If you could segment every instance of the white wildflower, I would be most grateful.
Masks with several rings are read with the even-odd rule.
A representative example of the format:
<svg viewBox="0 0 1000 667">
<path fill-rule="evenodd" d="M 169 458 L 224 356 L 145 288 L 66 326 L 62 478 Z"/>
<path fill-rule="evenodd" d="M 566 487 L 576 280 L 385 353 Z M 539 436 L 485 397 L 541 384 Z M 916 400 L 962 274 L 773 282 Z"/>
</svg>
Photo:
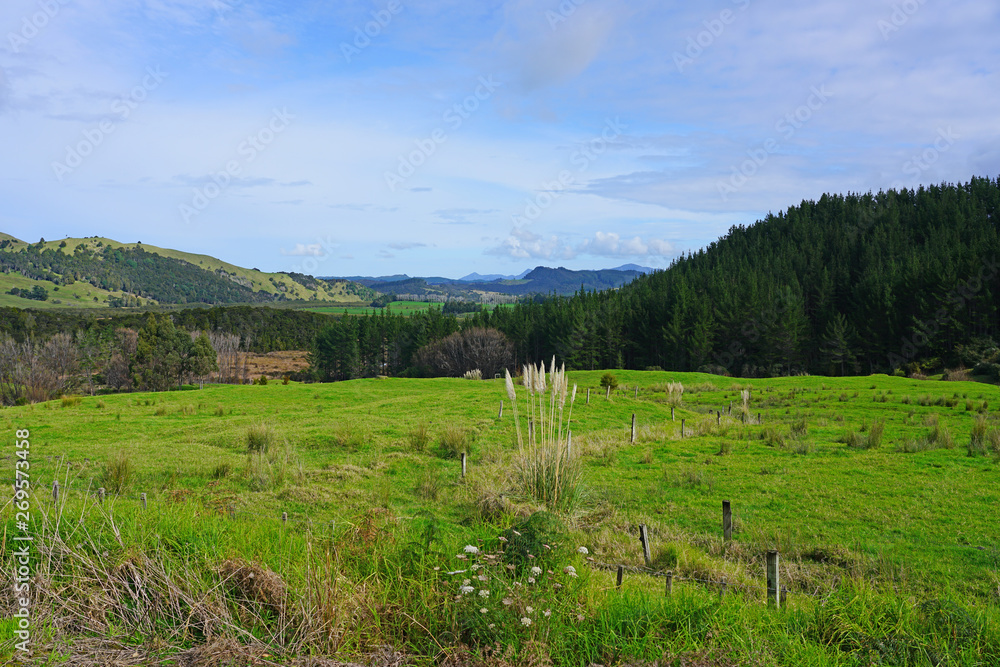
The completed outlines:
<svg viewBox="0 0 1000 667">
<path fill-rule="evenodd" d="M 510 606 L 513 602 L 511 598 L 503 598 L 502 603 L 506 606 Z"/>
<path fill-rule="evenodd" d="M 546 609 L 543 613 L 544 616 L 546 617 L 550 617 L 552 612 L 551 613 L 551 609 Z"/>
<path fill-rule="evenodd" d="M 464 552 L 468 554 L 477 554 L 480 552 L 479 551 L 478 547 L 471 545 L 466 545 L 464 548 Z"/>
<path fill-rule="evenodd" d="M 483 598 L 485 598 L 489 597 L 490 593 L 490 591 L 485 589 L 483 589 L 479 591 L 478 595 Z"/>
<path fill-rule="evenodd" d="M 534 608 L 530 606 L 527 606 L 525 609 L 526 613 L 530 614 L 534 612 Z"/>
<path fill-rule="evenodd" d="M 473 563 L 470 569 L 474 571 L 478 570 L 481 566 L 477 563 Z"/>
<path fill-rule="evenodd" d="M 488 581 L 488 579 L 487 575 L 483 574 L 482 574 L 477 577 L 477 578 L 480 582 L 484 582 Z"/>
<path fill-rule="evenodd" d="M 563 573 L 568 575 L 572 577 L 576 577 L 577 575 L 576 569 L 571 564 L 563 568 Z"/>
<path fill-rule="evenodd" d="M 529 584 L 533 584 L 537 582 L 536 581 L 534 577 L 528 577 L 527 581 Z"/>
<path fill-rule="evenodd" d="M 464 579 L 462 584 L 463 586 L 467 586 L 471 584 L 471 580 L 469 579 Z"/>
<path fill-rule="evenodd" d="M 586 555 L 590 552 L 589 551 L 585 546 L 580 546 L 577 550 L 577 552 L 581 554 Z"/>
<path fill-rule="evenodd" d="M 542 573 L 542 569 L 540 567 L 534 566 L 530 570 L 533 575 L 539 575 Z"/>
<path fill-rule="evenodd" d="M 464 586 L 460 587 L 459 592 L 464 595 L 468 594 L 474 591 L 474 587 L 470 586 Z"/>
<path fill-rule="evenodd" d="M 482 614 L 486 614 L 488 610 L 485 608 L 480 608 L 479 612 Z"/>
<path fill-rule="evenodd" d="M 520 620 L 521 624 L 525 626 L 526 627 L 531 625 L 532 624 L 532 620 L 531 619 L 526 617 L 522 617 Z"/>
</svg>

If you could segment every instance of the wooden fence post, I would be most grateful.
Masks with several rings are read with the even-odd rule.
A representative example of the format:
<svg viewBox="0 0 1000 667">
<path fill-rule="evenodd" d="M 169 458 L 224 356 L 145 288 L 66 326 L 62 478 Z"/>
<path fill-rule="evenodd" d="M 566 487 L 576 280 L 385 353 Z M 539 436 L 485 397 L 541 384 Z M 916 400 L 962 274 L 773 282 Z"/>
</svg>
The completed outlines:
<svg viewBox="0 0 1000 667">
<path fill-rule="evenodd" d="M 682 418 L 681 423 L 681 438 L 685 437 L 685 424 L 686 420 Z"/>
<path fill-rule="evenodd" d="M 761 414 L 762 413 L 758 412 L 757 419 L 757 423 L 760 424 L 762 423 Z"/>
<path fill-rule="evenodd" d="M 612 386 L 608 385 L 606 393 L 606 400 L 609 400 L 610 397 L 611 387 Z"/>
<path fill-rule="evenodd" d="M 721 411 L 717 411 L 717 425 L 721 425 Z"/>
<path fill-rule="evenodd" d="M 723 539 L 727 542 L 732 540 L 732 520 L 731 505 L 729 500 L 722 500 L 722 509 L 723 517 L 722 521 L 723 525 Z"/>
<path fill-rule="evenodd" d="M 665 595 L 668 596 L 672 595 L 673 571 L 667 571 L 665 575 Z"/>
<path fill-rule="evenodd" d="M 501 398 L 499 411 L 498 415 L 498 419 L 502 419 L 503 415 L 504 402 Z"/>
<path fill-rule="evenodd" d="M 467 452 L 462 452 L 460 456 L 461 466 L 461 478 L 464 480 L 466 476 L 467 468 Z"/>
<path fill-rule="evenodd" d="M 621 588 L 623 581 L 624 565 L 618 565 L 617 571 L 616 588 L 619 589 Z"/>
<path fill-rule="evenodd" d="M 637 401 L 639 389 L 637 385 L 635 388 L 635 392 L 634 399 L 636 399 Z"/>
<path fill-rule="evenodd" d="M 281 519 L 283 524 L 287 524 L 287 518 L 288 520 L 287 512 L 282 512 Z"/>
<path fill-rule="evenodd" d="M 651 561 L 650 546 L 647 528 L 646 524 L 639 524 L 639 536 L 642 547 L 645 564 L 647 568 L 651 567 Z"/>
<path fill-rule="evenodd" d="M 147 496 L 144 492 L 140 494 L 140 499 L 142 504 L 142 508 L 145 512 L 147 508 Z"/>
<path fill-rule="evenodd" d="M 675 421 L 675 407 L 673 406 L 671 406 L 671 420 L 674 421 Z"/>
<path fill-rule="evenodd" d="M 53 481 L 52 493 L 53 501 L 58 503 L 59 489 L 59 484 L 57 479 Z"/>
<path fill-rule="evenodd" d="M 98 498 L 100 503 L 103 504 L 105 497 L 105 489 L 101 486 L 98 490 Z"/>
<path fill-rule="evenodd" d="M 767 586 L 768 604 L 776 608 L 780 608 L 781 601 L 780 596 L 779 566 L 779 553 L 775 550 L 769 550 L 766 555 L 766 568 Z"/>
<path fill-rule="evenodd" d="M 591 390 L 588 386 L 587 390 L 587 394 L 586 403 L 588 406 L 590 402 L 590 398 Z"/>
<path fill-rule="evenodd" d="M 631 427 L 630 444 L 634 444 L 636 440 L 636 417 L 635 413 L 632 413 Z"/>
</svg>

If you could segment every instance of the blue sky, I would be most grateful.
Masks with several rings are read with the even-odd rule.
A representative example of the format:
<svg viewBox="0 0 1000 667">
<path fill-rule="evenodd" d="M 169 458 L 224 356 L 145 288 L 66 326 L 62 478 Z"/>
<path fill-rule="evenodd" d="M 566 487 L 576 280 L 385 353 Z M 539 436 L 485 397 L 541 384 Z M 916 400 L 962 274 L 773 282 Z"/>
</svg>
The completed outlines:
<svg viewBox="0 0 1000 667">
<path fill-rule="evenodd" d="M 659 267 L 714 240 L 731 228 L 828 192 L 857 192 L 1000 175 L 1000 6 L 993 2 L 724 0 L 690 3 L 635 0 L 284 2 L 245 0 L 3 0 L 0 23 L 0 230 L 28 240 L 97 235 L 205 253 L 242 265 L 326 275 L 516 273 L 536 265 L 600 268 L 632 262 Z"/>
</svg>

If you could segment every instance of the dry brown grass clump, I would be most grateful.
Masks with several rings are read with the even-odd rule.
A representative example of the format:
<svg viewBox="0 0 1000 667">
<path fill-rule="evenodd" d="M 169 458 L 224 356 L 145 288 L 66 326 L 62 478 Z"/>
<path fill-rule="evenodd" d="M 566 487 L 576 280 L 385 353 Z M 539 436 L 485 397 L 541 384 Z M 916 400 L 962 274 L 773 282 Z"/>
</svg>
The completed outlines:
<svg viewBox="0 0 1000 667">
<path fill-rule="evenodd" d="M 239 558 L 225 560 L 218 566 L 218 573 L 232 590 L 239 596 L 238 600 L 259 605 L 275 613 L 282 613 L 285 609 L 288 593 L 287 586 L 280 576 L 268 569 L 258 564 Z"/>
</svg>

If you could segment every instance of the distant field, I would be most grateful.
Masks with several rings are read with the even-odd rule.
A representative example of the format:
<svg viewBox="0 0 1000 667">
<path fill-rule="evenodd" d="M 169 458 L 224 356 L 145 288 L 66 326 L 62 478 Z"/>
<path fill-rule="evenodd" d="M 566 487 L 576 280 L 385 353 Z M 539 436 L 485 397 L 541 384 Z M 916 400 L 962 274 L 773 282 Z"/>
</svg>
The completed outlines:
<svg viewBox="0 0 1000 667">
<path fill-rule="evenodd" d="M 662 578 L 628 574 L 622 594 L 614 590 L 614 572 L 590 568 L 580 555 L 573 562 L 588 574 L 573 598 L 586 622 L 560 621 L 566 639 L 549 641 L 557 665 L 597 662 L 604 644 L 652 660 L 666 651 L 721 651 L 734 661 L 702 664 L 856 665 L 864 638 L 890 636 L 927 601 L 950 600 L 980 618 L 982 639 L 963 656 L 1000 655 L 1000 579 L 1000 466 L 994 453 L 972 456 L 967 447 L 977 420 L 996 430 L 1000 392 L 996 386 L 967 382 L 921 381 L 893 377 L 733 379 L 701 374 L 614 371 L 623 388 L 606 401 L 600 372 L 573 372 L 569 380 L 580 385 L 572 411 L 573 445 L 583 465 L 582 493 L 572 510 L 556 513 L 567 527 L 566 545 L 585 545 L 597 563 L 644 566 L 636 525 L 648 525 L 654 569 L 671 569 L 678 578 L 676 597 L 663 602 Z M 496 536 L 539 506 L 520 492 L 511 473 L 516 454 L 513 413 L 501 381 L 372 379 L 330 384 L 211 386 L 199 391 L 104 396 L 6 409 L 1 413 L 6 429 L 31 428 L 34 484 L 46 489 L 57 472 L 79 490 L 100 485 L 104 464 L 114 452 L 127 451 L 137 469 L 127 493 L 147 492 L 154 506 L 192 517 L 174 529 L 163 514 L 156 535 L 178 530 L 187 556 L 215 563 L 222 553 L 239 552 L 296 581 L 301 552 L 284 552 L 280 514 L 287 511 L 293 535 L 334 530 L 344 573 L 394 612 L 382 618 L 385 633 L 408 637 L 413 651 L 437 651 L 418 627 L 429 627 L 431 637 L 460 630 L 462 620 L 446 609 L 456 593 L 442 571 L 405 570 L 404 545 L 420 538 L 421 516 L 434 516 L 440 541 L 428 563 L 461 570 L 455 556 L 465 544 L 496 545 Z M 261 486 L 253 479 L 246 452 L 248 428 L 268 423 L 276 446 L 294 461 L 280 483 Z M 760 593 L 739 591 L 761 584 L 764 551 L 779 549 L 791 611 L 769 615 L 760 604 Z M 635 636 L 606 619 L 642 608 L 649 627 Z M 461 481 L 458 460 L 446 457 L 443 442 L 458 437 L 470 453 L 468 479 Z M 723 546 L 720 535 L 721 501 L 731 500 L 735 522 L 733 543 Z M 685 390 L 672 420 L 666 382 L 681 381 Z M 741 389 L 750 389 L 749 424 L 734 416 L 739 410 Z M 495 635 L 499 642 L 522 642 L 538 636 L 521 631 Z M 364 542 L 370 528 L 374 515 L 388 542 Z M 248 519 L 231 523 L 216 518 L 229 506 Z M 723 601 L 712 584 L 725 578 L 734 591 Z M 935 647 L 938 640 L 915 629 L 912 641 Z M 862 632 L 852 640 L 830 640 L 827 632 Z M 15 521 L 9 505 L 0 516 L 13 534 Z M 872 449 L 863 448 L 882 423 L 885 431 Z M 678 614 L 688 619 L 688 631 L 673 630 Z M 60 454 L 70 459 L 68 471 L 49 459 Z M 120 512 L 129 517 L 136 503 L 122 500 Z M 636 443 L 629 443 L 632 414 L 638 425 Z M 363 565 L 374 548 L 385 560 Z M 519 387 L 522 427 L 526 430 L 523 388 Z M 440 604 L 425 601 L 441 586 Z M 404 576 L 418 588 L 398 588 Z"/>
<path fill-rule="evenodd" d="M 393 301 L 388 306 L 390 311 L 395 314 L 411 315 L 415 313 L 428 311 L 430 307 L 440 308 L 443 304 L 417 301 Z M 367 315 L 376 312 L 382 312 L 383 309 L 366 306 L 351 306 L 347 307 L 329 306 L 311 307 L 305 309 L 315 312 L 329 314 Z M 511 307 L 515 304 L 503 304 L 499 307 Z M 488 305 L 487 308 L 491 309 L 497 306 Z"/>
</svg>

